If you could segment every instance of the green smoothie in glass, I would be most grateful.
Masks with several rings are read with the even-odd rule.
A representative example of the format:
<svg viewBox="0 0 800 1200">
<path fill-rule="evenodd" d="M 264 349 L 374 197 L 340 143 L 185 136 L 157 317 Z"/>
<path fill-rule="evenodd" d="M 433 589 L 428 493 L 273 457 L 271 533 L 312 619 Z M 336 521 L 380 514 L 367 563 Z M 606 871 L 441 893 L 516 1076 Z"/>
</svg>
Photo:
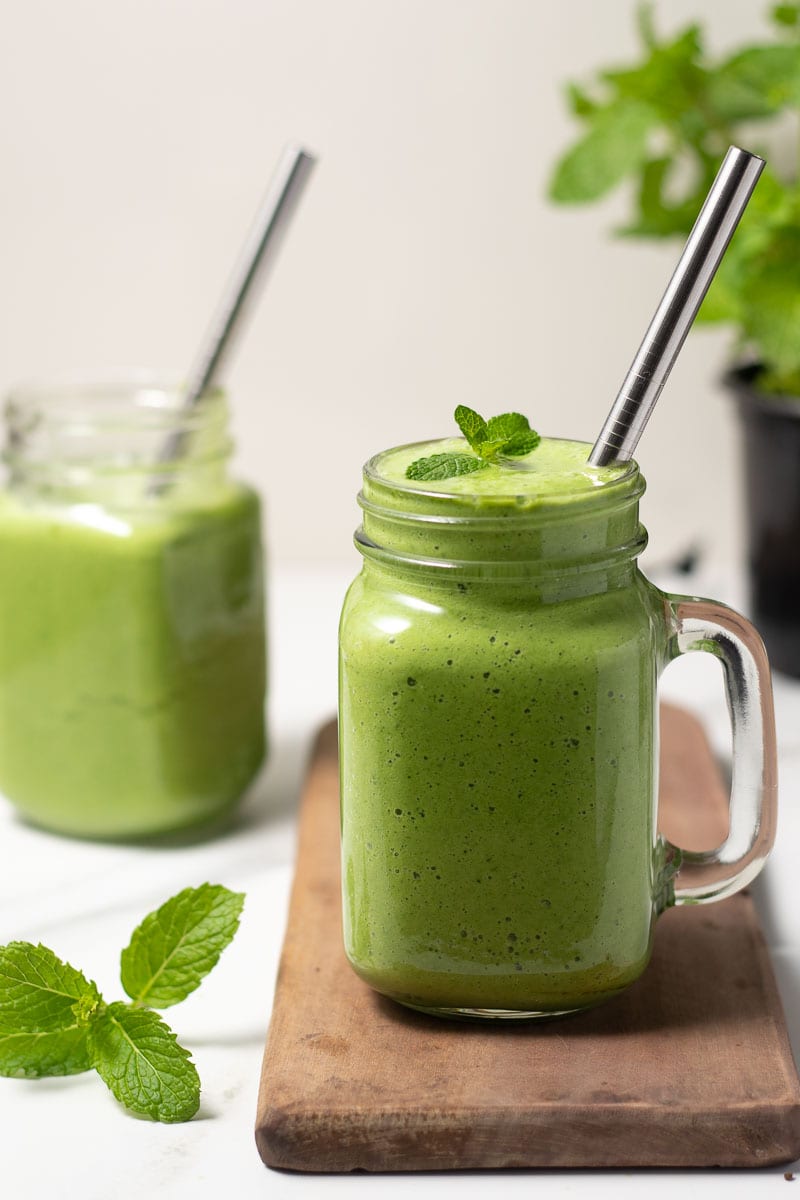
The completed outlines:
<svg viewBox="0 0 800 1200">
<path fill-rule="evenodd" d="M 228 810 L 242 794 L 263 761 L 265 668 L 262 562 L 259 501 L 252 490 L 228 479 L 229 440 L 224 400 L 216 394 L 188 414 L 179 410 L 176 390 L 138 382 L 35 389 L 16 392 L 9 405 L 8 487 L 0 500 L 0 789 L 27 818 L 56 831 L 98 838 L 150 836 L 204 823 Z M 183 452 L 172 462 L 158 460 L 167 437 L 182 434 Z"/>
<path fill-rule="evenodd" d="M 356 538 L 365 566 L 349 591 L 341 621 L 340 731 L 345 949 L 355 970 L 374 988 L 403 1003 L 444 1015 L 535 1016 L 576 1011 L 612 997 L 641 975 L 650 955 L 655 917 L 672 901 L 678 857 L 656 830 L 656 679 L 663 665 L 680 650 L 665 617 L 665 598 L 635 568 L 646 539 L 637 511 L 644 484 L 635 463 L 598 469 L 587 466 L 588 444 L 549 439 L 526 455 L 498 457 L 480 469 L 442 479 L 408 479 L 409 466 L 422 458 L 463 455 L 470 448 L 460 438 L 388 450 L 366 464 L 362 494 L 363 526 Z"/>
</svg>

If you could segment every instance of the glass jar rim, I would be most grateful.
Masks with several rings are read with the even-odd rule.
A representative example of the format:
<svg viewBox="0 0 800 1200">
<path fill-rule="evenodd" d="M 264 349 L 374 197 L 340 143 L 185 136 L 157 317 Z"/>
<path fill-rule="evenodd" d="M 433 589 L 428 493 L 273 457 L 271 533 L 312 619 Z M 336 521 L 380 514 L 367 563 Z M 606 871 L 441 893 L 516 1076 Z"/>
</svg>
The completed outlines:
<svg viewBox="0 0 800 1200">
<path fill-rule="evenodd" d="M 181 382 L 176 377 L 143 368 L 123 371 L 75 372 L 18 384 L 9 390 L 4 410 L 6 439 L 1 458 L 7 470 L 7 483 L 10 490 L 67 497 L 84 493 L 111 497 L 114 503 L 128 503 L 126 498 L 144 490 L 149 497 L 164 494 L 180 481 L 185 494 L 202 486 L 209 486 L 210 474 L 223 472 L 232 452 L 227 398 L 223 390 L 212 390 L 189 408 L 184 404 Z"/>
<path fill-rule="evenodd" d="M 11 386 L 5 397 L 6 418 L 13 412 L 34 413 L 57 425 L 88 421 L 102 427 L 115 426 L 131 419 L 131 413 L 138 413 L 136 420 L 150 427 L 163 426 L 166 431 L 178 425 L 188 430 L 194 423 L 196 412 L 199 423 L 205 423 L 208 409 L 224 403 L 226 393 L 221 389 L 212 389 L 194 409 L 186 409 L 181 402 L 181 380 L 178 374 L 154 371 L 144 368 L 124 368 L 119 370 L 62 372 L 52 376 L 25 380 Z"/>
</svg>

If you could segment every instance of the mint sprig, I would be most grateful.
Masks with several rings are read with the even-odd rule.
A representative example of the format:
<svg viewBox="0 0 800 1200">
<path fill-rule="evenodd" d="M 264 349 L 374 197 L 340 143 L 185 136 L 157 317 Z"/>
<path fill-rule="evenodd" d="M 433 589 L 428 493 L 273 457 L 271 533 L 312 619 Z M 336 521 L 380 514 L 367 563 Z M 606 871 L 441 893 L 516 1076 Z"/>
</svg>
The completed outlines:
<svg viewBox="0 0 800 1200">
<path fill-rule="evenodd" d="M 510 412 L 486 420 L 471 408 L 459 404 L 454 413 L 456 422 L 475 455 L 463 453 L 442 453 L 415 460 L 406 468 L 406 477 L 413 480 L 441 480 L 478 471 L 504 457 L 518 457 L 530 453 L 541 441 L 540 435 L 530 428 L 528 419 L 522 414 Z"/>
<path fill-rule="evenodd" d="M 800 109 L 800 3 L 771 4 L 767 14 L 774 27 L 718 54 L 712 48 L 704 25 L 693 22 L 663 35 L 657 27 L 651 3 L 638 6 L 638 50 L 626 64 L 601 65 L 584 84 L 568 86 L 566 99 L 576 123 L 577 136 L 555 166 L 549 185 L 550 200 L 563 205 L 591 204 L 624 186 L 629 216 L 615 232 L 632 238 L 686 240 L 729 145 L 749 145 L 772 158 L 778 135 L 778 169 L 768 163 L 698 315 L 698 323 L 726 323 L 735 333 L 736 350 L 764 367 L 757 380 L 758 390 L 791 396 L 800 393 L 800 161 L 796 141 L 781 141 L 781 129 L 796 123 Z"/>
<path fill-rule="evenodd" d="M 16 941 L 0 948 L 0 1075 L 29 1078 L 80 1073 L 95 1068 L 119 1102 L 131 1111 L 164 1122 L 187 1121 L 198 1111 L 201 1084 L 194 1064 L 167 1024 L 151 1009 L 176 1004 L 193 991 L 214 966 L 237 929 L 245 897 L 218 885 L 206 884 L 181 891 L 140 923 L 122 954 L 122 983 L 132 1002 L 105 1003 L 95 984 L 44 946 Z"/>
</svg>

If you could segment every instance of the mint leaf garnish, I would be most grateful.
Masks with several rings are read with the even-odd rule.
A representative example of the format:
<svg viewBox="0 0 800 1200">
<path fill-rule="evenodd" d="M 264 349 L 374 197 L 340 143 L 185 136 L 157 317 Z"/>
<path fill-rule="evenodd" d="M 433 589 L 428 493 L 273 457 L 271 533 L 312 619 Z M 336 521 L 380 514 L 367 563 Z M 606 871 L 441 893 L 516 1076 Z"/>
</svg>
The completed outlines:
<svg viewBox="0 0 800 1200">
<path fill-rule="evenodd" d="M 528 419 L 520 413 L 510 412 L 490 419 L 487 423 L 489 437 L 501 441 L 502 445 L 496 453 L 508 456 L 521 456 L 530 452 L 538 446 L 541 440 L 540 435 L 530 428 Z"/>
<path fill-rule="evenodd" d="M 476 411 L 466 406 L 460 405 L 455 408 L 454 417 L 461 431 L 473 450 L 478 452 L 481 445 L 489 435 L 487 423 Z"/>
<path fill-rule="evenodd" d="M 517 434 L 529 430 L 529 423 L 527 418 L 521 414 L 514 412 L 509 412 L 489 419 L 487 423 L 488 437 L 506 442 Z"/>
<path fill-rule="evenodd" d="M 145 1009 L 135 1009 L 124 1003 L 118 1002 L 110 1005 L 91 1025 L 89 1039 L 94 1066 L 117 1100 L 130 1110 L 162 1122 L 177 1122 L 189 1120 L 199 1108 L 200 1080 L 188 1052 L 178 1044 L 175 1034 L 155 1012 Z"/>
<path fill-rule="evenodd" d="M 200 1086 L 196 1069 L 168 1026 L 147 1005 L 170 1006 L 191 993 L 215 964 L 237 930 L 245 896 L 218 885 L 205 884 L 184 890 L 142 921 L 122 955 L 123 984 L 134 1003 L 116 1002 L 106 1006 L 95 984 L 44 946 L 19 941 L 0 947 L 0 1075 L 33 1078 L 48 1075 L 68 1075 L 95 1068 L 121 1103 L 134 1112 L 167 1122 L 188 1120 L 198 1109 Z"/>
<path fill-rule="evenodd" d="M 481 443 L 479 451 L 481 457 L 487 461 L 492 461 L 497 455 L 503 451 L 506 444 L 504 439 L 500 438 L 498 439 L 487 439 Z"/>
<path fill-rule="evenodd" d="M 88 1047 L 87 1027 L 75 1023 L 71 1027 L 51 1032 L 33 1032 L 7 1029 L 0 1026 L 0 1076 L 20 1078 L 36 1078 L 84 1073 L 92 1068 Z"/>
<path fill-rule="evenodd" d="M 526 431 L 517 433 L 505 443 L 502 453 L 507 456 L 519 457 L 529 453 L 538 446 L 541 440 L 540 436 L 536 431 L 529 429 Z"/>
<path fill-rule="evenodd" d="M 440 480 L 470 473 L 485 468 L 488 464 L 482 459 L 466 454 L 442 453 L 416 460 L 406 469 L 406 477 L 415 480 Z"/>
<path fill-rule="evenodd" d="M 95 984 L 85 978 L 82 973 L 61 960 L 46 947 L 23 942 L 14 942 L 0 948 L 0 1075 L 32 1078 L 79 1073 L 91 1069 L 86 1032 L 88 1011 L 93 1011 L 101 1000 Z"/>
<path fill-rule="evenodd" d="M 480 457 L 490 462 L 505 455 L 518 456 L 526 454 L 535 448 L 541 440 L 539 434 L 531 430 L 528 419 L 522 414 L 515 412 L 504 413 L 485 421 L 475 411 L 460 405 L 455 411 L 455 418 L 473 448 Z"/>
<path fill-rule="evenodd" d="M 82 973 L 61 960 L 46 947 L 25 942 L 13 942 L 0 948 L 0 1012 L 4 1025 L 14 1024 L 20 1029 L 38 1032 L 59 1031 L 75 1023 L 74 1005 L 87 995 L 99 1000 L 99 993 L 95 984 L 85 978 Z"/>
<path fill-rule="evenodd" d="M 415 460 L 406 468 L 406 477 L 415 480 L 440 480 L 474 472 L 504 456 L 520 457 L 529 453 L 541 442 L 540 434 L 531 429 L 527 418 L 516 412 L 507 413 L 485 420 L 473 409 L 460 405 L 455 410 L 454 417 L 462 433 L 478 457 L 462 453 L 442 453 Z"/>
<path fill-rule="evenodd" d="M 220 955 L 236 933 L 245 897 L 218 885 L 205 884 L 198 888 L 187 888 L 145 918 L 133 934 L 129 945 L 121 954 L 121 978 L 124 989 L 136 1003 L 164 1009 L 181 1001 L 198 987 L 203 978 L 215 965 Z"/>
</svg>

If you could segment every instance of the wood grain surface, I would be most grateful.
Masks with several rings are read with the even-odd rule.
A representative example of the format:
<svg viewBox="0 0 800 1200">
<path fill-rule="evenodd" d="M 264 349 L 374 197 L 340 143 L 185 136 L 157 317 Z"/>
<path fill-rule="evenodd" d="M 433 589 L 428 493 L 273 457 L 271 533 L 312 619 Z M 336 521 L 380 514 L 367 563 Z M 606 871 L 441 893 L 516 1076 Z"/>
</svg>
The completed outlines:
<svg viewBox="0 0 800 1200">
<path fill-rule="evenodd" d="M 789 1162 L 800 1156 L 800 1089 L 770 963 L 750 896 L 742 893 L 718 904 L 669 910 L 658 922 L 653 959 L 644 976 L 620 998 L 579 1016 L 539 1024 L 487 1025 L 444 1021 L 407 1010 L 372 992 L 349 968 L 341 948 L 337 755 L 334 723 L 322 729 L 314 748 L 302 802 L 296 874 L 261 1079 L 256 1128 L 256 1143 L 264 1162 L 273 1167 L 322 1172 L 554 1167 L 748 1167 Z M 689 848 L 706 848 L 722 839 L 727 822 L 725 790 L 699 724 L 681 709 L 662 710 L 661 812 L 666 833 Z"/>
</svg>

